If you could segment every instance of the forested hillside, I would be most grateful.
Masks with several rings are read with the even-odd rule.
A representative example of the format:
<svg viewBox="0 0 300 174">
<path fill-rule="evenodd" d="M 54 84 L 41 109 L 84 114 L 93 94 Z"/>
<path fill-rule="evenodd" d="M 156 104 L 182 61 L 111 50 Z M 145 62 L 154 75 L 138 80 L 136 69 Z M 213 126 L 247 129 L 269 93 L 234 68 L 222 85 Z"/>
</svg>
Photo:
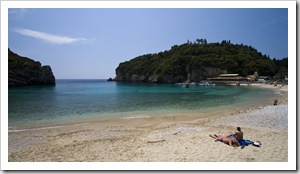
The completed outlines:
<svg viewBox="0 0 300 174">
<path fill-rule="evenodd" d="M 55 85 L 55 78 L 53 74 L 50 66 L 41 66 L 41 63 L 25 57 L 22 57 L 14 53 L 9 49 L 8 50 L 8 86 L 11 87 L 27 86 L 38 85 Z"/>
<path fill-rule="evenodd" d="M 116 68 L 116 81 L 141 82 L 168 83 L 182 82 L 187 80 L 197 82 L 210 77 L 215 77 L 223 73 L 230 73 L 239 74 L 243 76 L 253 75 L 256 70 L 259 75 L 274 77 L 280 79 L 287 75 L 287 66 L 288 58 L 284 58 L 280 60 L 272 59 L 268 56 L 258 51 L 253 47 L 241 44 L 233 44 L 225 40 L 220 43 L 207 43 L 206 39 L 198 39 L 194 42 L 187 41 L 187 43 L 180 45 L 175 45 L 169 50 L 159 53 L 143 55 L 122 63 Z"/>
</svg>

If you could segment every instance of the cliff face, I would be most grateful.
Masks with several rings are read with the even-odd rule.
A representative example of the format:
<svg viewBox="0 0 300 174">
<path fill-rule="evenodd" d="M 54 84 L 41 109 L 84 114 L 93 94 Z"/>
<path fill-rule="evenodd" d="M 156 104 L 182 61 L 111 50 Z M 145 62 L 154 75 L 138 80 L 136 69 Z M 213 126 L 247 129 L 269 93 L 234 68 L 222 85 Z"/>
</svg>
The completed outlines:
<svg viewBox="0 0 300 174">
<path fill-rule="evenodd" d="M 223 41 L 220 43 L 209 43 L 205 42 L 193 43 L 189 42 L 181 45 L 175 45 L 169 50 L 158 53 L 139 56 L 129 61 L 120 63 L 116 70 L 116 81 L 137 82 L 164 83 L 169 83 L 189 81 L 199 82 L 200 81 L 210 77 L 216 77 L 223 73 L 230 73 L 239 74 L 243 76 L 252 75 L 256 70 L 260 75 L 264 75 L 273 77 L 278 71 L 278 66 L 267 55 L 263 55 L 254 48 L 250 46 L 234 44 L 231 44 L 230 41 Z"/>
<path fill-rule="evenodd" d="M 30 86 L 39 85 L 55 85 L 55 78 L 52 71 L 50 66 L 42 66 L 40 62 L 24 57 L 22 57 L 14 53 L 9 49 L 8 52 L 8 87 Z"/>
</svg>

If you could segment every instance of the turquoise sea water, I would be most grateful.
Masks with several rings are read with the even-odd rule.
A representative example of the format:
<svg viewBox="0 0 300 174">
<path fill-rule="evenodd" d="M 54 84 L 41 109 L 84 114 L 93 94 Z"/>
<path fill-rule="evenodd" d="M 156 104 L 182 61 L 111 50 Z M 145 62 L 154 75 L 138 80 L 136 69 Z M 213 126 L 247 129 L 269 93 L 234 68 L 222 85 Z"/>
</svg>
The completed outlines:
<svg viewBox="0 0 300 174">
<path fill-rule="evenodd" d="M 250 102 L 259 102 L 260 100 L 274 96 L 272 91 L 263 89 L 238 86 L 191 86 L 187 88 L 173 84 L 152 84 L 130 83 L 108 82 L 104 80 L 57 80 L 56 86 L 28 87 L 9 89 L 8 102 L 8 115 L 9 129 L 13 130 L 16 129 L 33 128 L 51 126 L 55 126 L 63 124 L 69 124 L 80 123 L 94 119 L 100 118 L 123 117 L 143 117 L 148 116 L 147 113 L 158 113 L 157 116 L 167 115 L 181 111 L 192 112 L 196 111 L 199 112 L 208 108 L 225 107 Z"/>
</svg>

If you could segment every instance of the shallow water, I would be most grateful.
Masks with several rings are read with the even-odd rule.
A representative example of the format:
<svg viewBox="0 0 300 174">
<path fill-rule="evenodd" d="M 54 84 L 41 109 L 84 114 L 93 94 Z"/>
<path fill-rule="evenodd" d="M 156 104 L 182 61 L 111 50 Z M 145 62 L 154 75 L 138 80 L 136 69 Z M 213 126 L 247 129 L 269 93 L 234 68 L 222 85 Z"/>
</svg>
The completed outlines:
<svg viewBox="0 0 300 174">
<path fill-rule="evenodd" d="M 173 115 L 179 112 L 203 112 L 207 109 L 211 109 L 223 107 L 231 107 L 237 105 L 245 105 L 248 103 L 258 103 L 274 96 L 273 91 L 264 89 L 238 86 L 191 86 L 188 88 L 172 84 L 153 84 L 131 83 L 108 82 L 104 80 L 57 80 L 55 87 L 28 87 L 9 89 L 8 102 L 8 113 L 9 129 L 13 130 L 17 129 L 32 128 L 80 123 L 101 118 L 110 118 L 115 117 L 130 118 L 156 116 L 168 116 Z"/>
</svg>

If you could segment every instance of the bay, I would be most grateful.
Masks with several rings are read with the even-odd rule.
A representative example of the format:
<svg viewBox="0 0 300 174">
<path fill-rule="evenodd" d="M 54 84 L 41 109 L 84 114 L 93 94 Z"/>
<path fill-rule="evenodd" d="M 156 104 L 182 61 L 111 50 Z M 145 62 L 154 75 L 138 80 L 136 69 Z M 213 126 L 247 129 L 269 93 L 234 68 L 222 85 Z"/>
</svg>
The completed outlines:
<svg viewBox="0 0 300 174">
<path fill-rule="evenodd" d="M 56 80 L 56 86 L 25 87 L 9 89 L 8 102 L 8 122 L 10 130 L 37 128 L 70 124 L 82 123 L 97 119 L 106 118 L 130 118 L 156 116 L 168 116 L 173 115 L 179 112 L 204 112 L 206 109 L 223 108 L 254 103 L 258 103 L 264 100 L 268 100 L 275 96 L 273 91 L 264 89 L 240 86 L 190 86 L 188 89 L 183 86 L 172 84 L 157 84 L 135 83 L 108 82 L 105 80 Z"/>
</svg>

